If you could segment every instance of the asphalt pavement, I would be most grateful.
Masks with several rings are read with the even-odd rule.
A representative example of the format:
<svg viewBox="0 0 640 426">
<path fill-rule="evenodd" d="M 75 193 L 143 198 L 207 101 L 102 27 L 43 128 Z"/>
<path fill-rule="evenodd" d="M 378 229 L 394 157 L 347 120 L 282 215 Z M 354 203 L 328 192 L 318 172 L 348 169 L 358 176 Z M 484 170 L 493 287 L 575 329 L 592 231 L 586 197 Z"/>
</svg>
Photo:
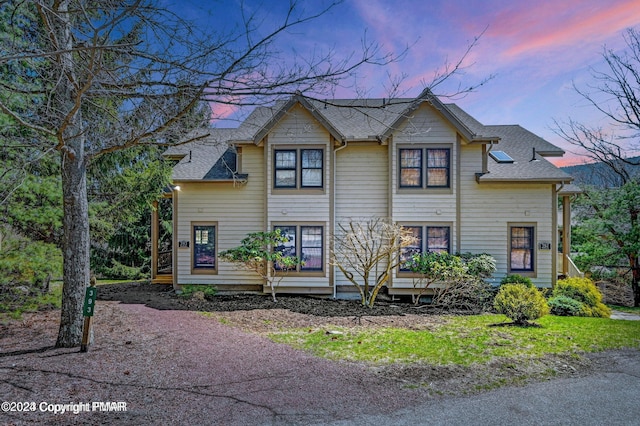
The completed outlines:
<svg viewBox="0 0 640 426">
<path fill-rule="evenodd" d="M 383 415 L 362 416 L 343 421 L 319 423 L 325 425 L 343 426 L 360 425 L 374 426 L 433 425 L 461 426 L 482 425 L 516 425 L 520 426 L 533 425 L 539 426 L 552 425 L 616 425 L 640 425 L 640 352 L 635 350 L 612 353 L 609 366 L 603 371 L 582 378 L 560 379 L 518 387 L 503 388 L 474 396 L 427 401 L 410 409 L 404 409 Z"/>
</svg>

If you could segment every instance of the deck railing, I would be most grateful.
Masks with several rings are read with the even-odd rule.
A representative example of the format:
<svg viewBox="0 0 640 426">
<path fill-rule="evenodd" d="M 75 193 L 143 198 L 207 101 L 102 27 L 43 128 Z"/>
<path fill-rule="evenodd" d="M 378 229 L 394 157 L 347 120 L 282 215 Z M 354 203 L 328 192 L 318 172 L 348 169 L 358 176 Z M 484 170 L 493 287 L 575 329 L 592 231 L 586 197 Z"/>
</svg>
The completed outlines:
<svg viewBox="0 0 640 426">
<path fill-rule="evenodd" d="M 567 255 L 568 266 L 567 277 L 584 277 L 584 273 L 579 270 L 571 258 Z M 559 270 L 562 271 L 563 267 L 563 262 L 564 256 L 562 252 L 558 252 L 558 259 L 557 261 Z"/>
<path fill-rule="evenodd" d="M 171 249 L 166 251 L 160 251 L 158 254 L 158 266 L 157 270 L 159 275 L 168 275 L 172 274 L 172 253 Z"/>
</svg>

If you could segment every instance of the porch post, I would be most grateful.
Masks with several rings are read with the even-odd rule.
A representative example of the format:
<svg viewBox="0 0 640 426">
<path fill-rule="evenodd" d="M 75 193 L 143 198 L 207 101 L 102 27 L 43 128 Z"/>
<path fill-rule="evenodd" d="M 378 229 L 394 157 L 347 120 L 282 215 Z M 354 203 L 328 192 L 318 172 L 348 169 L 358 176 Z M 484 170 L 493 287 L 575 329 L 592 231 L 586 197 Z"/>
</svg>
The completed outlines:
<svg viewBox="0 0 640 426">
<path fill-rule="evenodd" d="M 172 282 L 174 290 L 180 290 L 180 286 L 178 284 L 178 249 L 178 200 L 179 186 L 173 187 L 172 196 L 172 223 L 173 227 L 172 244 Z"/>
<path fill-rule="evenodd" d="M 568 276 L 569 272 L 569 259 L 571 243 L 571 210 L 570 195 L 563 195 L 562 199 L 563 207 L 563 245 L 562 249 L 563 255 L 563 262 L 562 267 L 563 275 Z"/>
<path fill-rule="evenodd" d="M 158 254 L 159 248 L 158 246 L 159 242 L 159 219 L 158 210 L 159 206 L 158 201 L 154 201 L 152 205 L 151 222 L 151 277 L 152 281 L 157 278 L 158 270 Z"/>
</svg>

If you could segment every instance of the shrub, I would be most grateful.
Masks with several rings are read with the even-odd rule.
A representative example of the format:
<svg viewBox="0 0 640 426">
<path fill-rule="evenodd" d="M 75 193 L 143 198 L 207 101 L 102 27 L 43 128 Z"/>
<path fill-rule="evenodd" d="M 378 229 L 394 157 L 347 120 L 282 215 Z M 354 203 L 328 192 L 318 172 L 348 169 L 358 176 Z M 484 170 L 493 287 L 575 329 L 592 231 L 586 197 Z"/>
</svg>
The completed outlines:
<svg viewBox="0 0 640 426">
<path fill-rule="evenodd" d="M 432 300 L 431 305 L 435 307 L 455 311 L 464 311 L 477 314 L 491 310 L 494 294 L 494 287 L 487 283 L 481 279 L 470 279 L 465 281 L 461 280 L 453 282 L 446 286 L 439 288 L 434 288 L 434 294 Z"/>
<path fill-rule="evenodd" d="M 34 311 L 47 306 L 59 306 L 60 300 L 60 292 L 49 294 L 49 283 L 51 278 L 60 276 L 62 272 L 62 257 L 61 252 L 55 245 L 36 241 L 32 241 L 12 235 L 3 241 L 2 250 L 0 254 L 0 315 L 7 312 L 11 317 L 19 318 L 22 313 L 28 311 Z"/>
<path fill-rule="evenodd" d="M 526 324 L 530 321 L 541 317 L 545 315 L 550 311 L 546 301 L 540 292 L 534 286 L 530 287 L 525 284 L 520 283 L 512 284 L 508 283 L 501 286 L 494 300 L 494 307 L 497 312 L 505 315 L 517 324 Z"/>
<path fill-rule="evenodd" d="M 467 266 L 468 274 L 474 277 L 481 278 L 490 278 L 496 270 L 496 260 L 491 255 L 484 253 L 476 255 L 469 253 L 464 253 L 459 255 Z"/>
<path fill-rule="evenodd" d="M 550 308 L 550 313 L 554 315 L 563 316 L 579 316 L 581 311 L 583 307 L 583 304 L 574 299 L 563 295 L 553 297 L 548 300 L 548 304 Z"/>
<path fill-rule="evenodd" d="M 534 288 L 534 286 L 530 278 L 522 276 L 518 274 L 511 274 L 513 275 L 508 275 L 504 277 L 501 281 L 501 285 L 508 284 L 523 284 L 528 287 L 530 288 Z"/>
<path fill-rule="evenodd" d="M 202 292 L 206 298 L 210 298 L 214 296 L 217 292 L 217 288 L 215 286 L 204 284 L 187 284 L 180 286 L 180 296 L 187 298 L 192 296 L 195 292 Z"/>
<path fill-rule="evenodd" d="M 8 239 L 2 247 L 2 253 L 0 257 L 0 285 L 7 285 L 12 286 L 19 285 L 23 285 L 39 287 L 47 280 L 47 277 L 60 276 L 62 273 L 62 256 L 61 252 L 55 245 L 36 241 L 31 241 L 20 238 Z M 41 289 L 45 291 L 48 289 Z"/>
<path fill-rule="evenodd" d="M 582 305 L 578 316 L 593 317 L 609 317 L 611 312 L 609 308 L 601 302 L 603 297 L 591 279 L 574 277 L 560 280 L 559 279 L 552 293 L 552 297 L 563 296 L 573 299 Z"/>
<path fill-rule="evenodd" d="M 95 271 L 106 278 L 118 280 L 137 280 L 145 278 L 145 274 L 141 270 L 141 268 L 137 267 L 128 266 L 121 263 L 114 259 L 112 262 L 112 266 L 106 266 Z"/>
<path fill-rule="evenodd" d="M 427 252 L 414 255 L 404 266 L 421 275 L 419 279 L 414 280 L 414 292 L 412 296 L 415 304 L 419 303 L 420 298 L 433 283 L 442 283 L 442 286 L 433 288 L 433 294 L 431 305 L 438 308 L 479 313 L 490 309 L 494 294 L 492 286 L 483 280 L 494 274 L 496 267 L 496 260 L 488 254 L 481 254 L 477 255 L 469 253 L 457 254 Z"/>
</svg>

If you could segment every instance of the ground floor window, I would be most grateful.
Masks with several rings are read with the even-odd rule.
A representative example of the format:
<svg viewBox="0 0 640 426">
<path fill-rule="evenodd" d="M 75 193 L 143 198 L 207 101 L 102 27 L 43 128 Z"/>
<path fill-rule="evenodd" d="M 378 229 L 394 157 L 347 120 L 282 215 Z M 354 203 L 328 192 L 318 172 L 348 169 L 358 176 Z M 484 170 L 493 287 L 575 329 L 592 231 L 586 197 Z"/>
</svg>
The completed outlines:
<svg viewBox="0 0 640 426">
<path fill-rule="evenodd" d="M 193 231 L 193 248 L 192 252 L 193 256 L 193 269 L 197 271 L 206 271 L 215 270 L 217 266 L 216 257 L 216 224 L 210 223 L 199 223 L 192 225 Z"/>
<path fill-rule="evenodd" d="M 432 225 L 421 225 L 410 224 L 402 226 L 411 232 L 415 239 L 415 243 L 402 249 L 401 254 L 401 261 L 400 271 L 408 272 L 410 270 L 402 265 L 408 260 L 416 254 L 431 252 L 444 253 L 449 253 L 451 249 L 450 226 Z"/>
<path fill-rule="evenodd" d="M 529 225 L 510 225 L 509 254 L 509 273 L 535 272 L 535 226 Z"/>
<path fill-rule="evenodd" d="M 295 268 L 295 271 L 301 272 L 310 271 L 323 271 L 324 263 L 324 227 L 317 225 L 276 225 L 273 229 L 279 229 L 282 233 L 288 237 L 288 241 L 275 248 L 286 256 L 297 256 L 305 263 Z"/>
</svg>

